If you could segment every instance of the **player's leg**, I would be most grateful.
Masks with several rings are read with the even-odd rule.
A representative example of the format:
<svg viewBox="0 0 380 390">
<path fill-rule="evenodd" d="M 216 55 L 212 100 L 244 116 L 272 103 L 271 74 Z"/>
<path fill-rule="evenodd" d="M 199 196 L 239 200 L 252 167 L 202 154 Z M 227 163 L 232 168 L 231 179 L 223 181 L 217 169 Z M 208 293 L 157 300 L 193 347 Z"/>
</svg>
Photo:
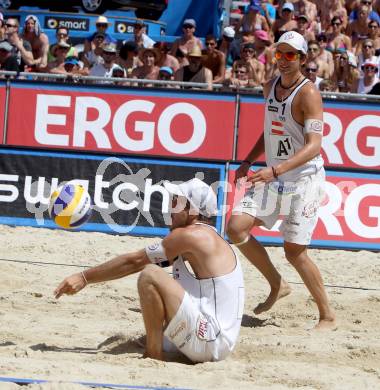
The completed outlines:
<svg viewBox="0 0 380 390">
<path fill-rule="evenodd" d="M 185 291 L 166 271 L 155 265 L 147 265 L 141 273 L 138 280 L 138 290 L 140 298 L 140 303 L 146 331 L 146 357 L 162 360 L 163 338 L 163 331 L 165 324 L 169 323 L 171 319 L 175 316 L 182 302 Z"/>
<path fill-rule="evenodd" d="M 331 329 L 336 327 L 334 312 L 330 306 L 326 292 L 323 284 L 322 277 L 318 268 L 308 255 L 306 246 L 292 243 L 285 241 L 284 246 L 285 254 L 287 259 L 295 268 L 301 277 L 309 291 L 313 297 L 318 307 L 319 313 L 319 323 L 316 328 L 320 329 L 325 328 Z"/>
<path fill-rule="evenodd" d="M 277 300 L 289 294 L 291 290 L 290 287 L 278 272 L 270 260 L 269 256 L 264 246 L 249 234 L 253 227 L 263 225 L 262 221 L 246 213 L 242 213 L 239 215 L 232 215 L 228 223 L 227 229 L 227 233 L 232 242 L 237 246 L 242 253 L 263 275 L 267 280 L 270 285 L 271 290 L 268 298 L 254 309 L 254 314 L 259 314 L 270 309 Z"/>
</svg>

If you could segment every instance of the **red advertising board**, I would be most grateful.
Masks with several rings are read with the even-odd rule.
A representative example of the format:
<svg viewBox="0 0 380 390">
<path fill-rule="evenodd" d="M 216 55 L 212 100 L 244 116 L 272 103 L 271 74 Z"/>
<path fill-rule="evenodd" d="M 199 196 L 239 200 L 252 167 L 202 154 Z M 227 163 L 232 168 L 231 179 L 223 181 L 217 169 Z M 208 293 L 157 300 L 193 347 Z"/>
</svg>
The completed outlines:
<svg viewBox="0 0 380 390">
<path fill-rule="evenodd" d="M 6 88 L 5 83 L 0 83 L 0 144 L 4 143 L 3 142 L 4 132 L 4 115 L 5 111 L 4 110 L 5 106 Z"/>
<path fill-rule="evenodd" d="M 324 121 L 325 125 L 322 152 L 326 166 L 351 168 L 380 169 L 380 111 L 378 103 L 364 103 L 337 102 L 333 103 L 324 101 Z M 239 132 L 237 150 L 237 160 L 244 160 L 248 153 L 263 131 L 264 115 L 264 105 L 262 99 L 246 97 L 242 96 L 241 100 L 239 120 Z M 260 161 L 264 160 L 263 155 Z"/>
<path fill-rule="evenodd" d="M 312 245 L 320 247 L 354 248 L 380 250 L 380 174 L 371 174 L 331 171 L 327 171 L 326 198 L 319 210 L 319 220 L 313 236 Z M 228 179 L 231 191 L 227 195 L 227 220 L 230 216 L 233 205 L 237 204 L 244 194 L 244 188 L 236 191 L 233 182 L 237 165 L 233 165 L 229 172 Z M 270 244 L 277 244 L 281 242 L 279 230 L 280 219 L 270 231 L 261 227 L 252 229 L 252 234 L 263 242 Z"/>
<path fill-rule="evenodd" d="M 231 95 L 213 95 L 176 91 L 160 92 L 147 89 L 141 90 L 106 88 L 55 87 L 22 83 L 11 87 L 7 144 L 12 145 L 32 147 L 57 148 L 68 150 L 105 151 L 117 153 L 131 153 L 160 156 L 222 160 L 232 159 L 233 145 L 233 129 L 235 113 L 235 98 Z"/>
</svg>

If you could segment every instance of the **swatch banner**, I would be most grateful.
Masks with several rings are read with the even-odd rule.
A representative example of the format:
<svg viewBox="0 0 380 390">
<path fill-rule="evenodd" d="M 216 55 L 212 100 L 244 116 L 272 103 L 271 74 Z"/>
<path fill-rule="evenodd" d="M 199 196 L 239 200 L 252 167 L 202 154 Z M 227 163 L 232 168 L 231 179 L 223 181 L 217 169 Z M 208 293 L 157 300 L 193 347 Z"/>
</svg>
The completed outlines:
<svg viewBox="0 0 380 390">
<path fill-rule="evenodd" d="M 4 134 L 4 120 L 6 91 L 6 85 L 5 83 L 0 81 L 0 144 L 4 143 L 3 142 Z"/>
<path fill-rule="evenodd" d="M 79 228 L 80 230 L 105 232 L 118 234 L 165 235 L 171 222 L 170 211 L 170 197 L 163 185 L 164 179 L 178 183 L 197 177 L 210 184 L 218 195 L 218 207 L 222 209 L 223 195 L 224 165 L 187 162 L 172 162 L 155 160 L 96 156 L 68 153 L 21 151 L 10 149 L 0 149 L 0 224 L 58 228 L 49 217 L 48 206 L 51 193 L 62 183 L 73 180 L 87 188 L 92 198 L 93 212 L 89 222 Z M 213 218 L 214 227 L 221 231 L 221 215 Z"/>
<path fill-rule="evenodd" d="M 331 100 L 324 100 L 324 135 L 322 145 L 322 153 L 326 166 L 333 167 L 371 169 L 380 170 L 380 112 L 378 103 L 346 102 L 331 102 Z M 262 99 L 242 95 L 239 114 L 239 126 L 237 152 L 237 160 L 244 160 L 251 149 L 263 132 L 265 108 Z M 268 109 L 281 113 L 284 108 L 284 103 L 273 101 Z M 257 161 L 265 161 L 264 154 Z"/>
<path fill-rule="evenodd" d="M 14 83 L 11 88 L 10 99 L 7 144 L 17 146 L 47 148 L 56 148 L 68 150 L 95 151 L 156 156 L 218 160 L 230 160 L 233 155 L 233 147 L 235 107 L 235 97 L 231 95 L 153 90 L 130 89 L 89 87 L 79 88 L 63 86 L 57 87 L 50 85 L 36 85 L 24 83 Z M 21 116 L 19 109 L 23 107 Z"/>
<path fill-rule="evenodd" d="M 326 172 L 326 197 L 319 210 L 319 220 L 312 239 L 311 246 L 320 247 L 328 247 L 348 249 L 363 249 L 380 250 L 380 174 L 371 174 L 352 172 L 340 172 L 331 170 Z M 281 220 L 278 220 L 271 231 L 262 227 L 254 228 L 251 233 L 262 242 L 268 244 L 279 244 L 283 242 L 279 231 Z M 238 165 L 232 165 L 228 175 L 230 190 L 227 194 L 227 220 L 229 219 L 233 205 L 237 205 L 244 194 L 244 188 L 236 190 L 233 182 Z M 261 169 L 257 165 L 254 169 Z"/>
</svg>

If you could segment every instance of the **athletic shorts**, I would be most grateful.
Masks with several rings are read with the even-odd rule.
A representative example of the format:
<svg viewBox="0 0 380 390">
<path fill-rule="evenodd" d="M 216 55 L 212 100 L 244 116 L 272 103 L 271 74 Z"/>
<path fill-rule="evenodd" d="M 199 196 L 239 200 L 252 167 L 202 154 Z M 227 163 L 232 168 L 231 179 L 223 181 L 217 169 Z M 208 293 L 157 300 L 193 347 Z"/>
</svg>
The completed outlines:
<svg viewBox="0 0 380 390">
<path fill-rule="evenodd" d="M 219 327 L 215 319 L 200 312 L 192 300 L 189 294 L 185 292 L 182 302 L 176 314 L 170 322 L 164 332 L 164 351 L 171 352 L 178 350 L 194 362 L 198 362 L 215 361 L 224 359 L 231 350 L 222 335 Z"/>
<path fill-rule="evenodd" d="M 279 228 L 285 241 L 301 245 L 307 245 L 309 244 L 318 219 L 318 210 L 325 195 L 324 187 L 325 179 L 325 173 L 323 168 L 315 174 L 301 178 L 294 182 L 283 183 L 279 182 L 261 183 L 248 190 L 243 198 L 240 202 L 233 210 L 233 215 L 244 213 L 248 214 L 262 221 L 265 227 L 270 229 L 274 226 L 278 219 L 282 218 L 282 222 Z"/>
</svg>

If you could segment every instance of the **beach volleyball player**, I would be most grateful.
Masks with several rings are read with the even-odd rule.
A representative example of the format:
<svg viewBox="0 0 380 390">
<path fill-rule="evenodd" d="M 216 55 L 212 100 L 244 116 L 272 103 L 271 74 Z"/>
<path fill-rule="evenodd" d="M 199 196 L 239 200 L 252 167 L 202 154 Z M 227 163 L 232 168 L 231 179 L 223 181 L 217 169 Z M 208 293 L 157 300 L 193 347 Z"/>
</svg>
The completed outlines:
<svg viewBox="0 0 380 390">
<path fill-rule="evenodd" d="M 328 301 L 319 270 L 308 255 L 307 248 L 316 225 L 318 216 L 317 211 L 324 194 L 323 188 L 325 179 L 323 160 L 320 153 L 323 131 L 323 112 L 321 95 L 312 82 L 304 77 L 300 71 L 301 65 L 306 62 L 307 44 L 302 35 L 291 30 L 282 35 L 276 45 L 275 55 L 280 75 L 263 87 L 266 100 L 265 110 L 264 131 L 236 172 L 236 180 L 246 177 L 252 163 L 265 151 L 267 167 L 257 171 L 248 179 L 253 185 L 246 193 L 239 205 L 234 209 L 227 228 L 228 236 L 240 250 L 259 270 L 269 282 L 271 290 L 267 300 L 256 307 L 255 313 L 259 314 L 270 309 L 276 301 L 290 293 L 290 288 L 272 264 L 264 247 L 254 238 L 249 235 L 252 227 L 263 225 L 268 228 L 272 228 L 280 215 L 284 215 L 280 230 L 284 238 L 284 249 L 287 260 L 295 267 L 316 302 L 319 312 L 319 321 L 315 328 L 322 329 L 335 328 L 335 316 Z"/>
<path fill-rule="evenodd" d="M 138 251 L 121 255 L 103 264 L 72 275 L 63 280 L 54 292 L 57 299 L 64 294 L 72 295 L 83 289 L 86 285 L 120 278 L 141 271 L 138 281 L 138 289 L 143 318 L 146 330 L 146 357 L 157 359 L 164 359 L 163 351 L 179 350 L 194 362 L 223 360 L 233 349 L 239 335 L 244 303 L 244 289 L 243 276 L 240 264 L 232 248 L 207 221 L 217 212 L 217 200 L 212 188 L 199 179 L 195 178 L 178 185 L 167 182 L 165 186 L 173 198 L 171 214 L 172 220 L 170 233 L 163 239 Z M 162 268 L 173 264 L 173 278 Z M 185 260 L 190 264 L 195 276 L 191 274 L 185 264 Z"/>
</svg>

